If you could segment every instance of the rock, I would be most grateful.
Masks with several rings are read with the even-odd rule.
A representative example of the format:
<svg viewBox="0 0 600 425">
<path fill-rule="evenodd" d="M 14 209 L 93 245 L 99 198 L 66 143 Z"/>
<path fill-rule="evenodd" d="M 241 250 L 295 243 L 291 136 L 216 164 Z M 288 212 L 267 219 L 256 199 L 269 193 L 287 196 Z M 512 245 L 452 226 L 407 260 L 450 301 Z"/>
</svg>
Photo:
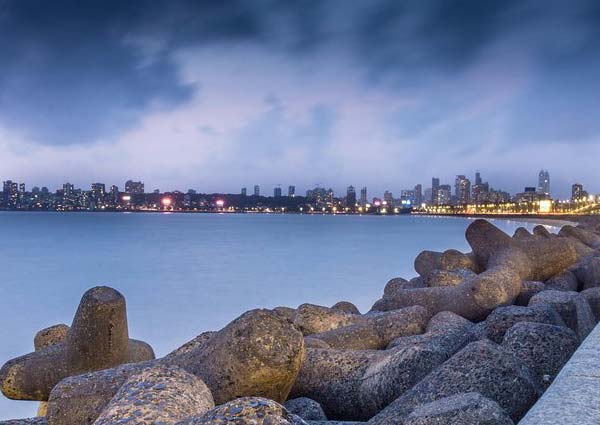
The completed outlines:
<svg viewBox="0 0 600 425">
<path fill-rule="evenodd" d="M 142 347 L 138 341 L 129 340 L 125 307 L 125 300 L 119 292 L 109 287 L 96 287 L 87 291 L 82 298 L 73 322 L 64 341 L 49 345 L 34 352 L 9 361 L 0 369 L 0 380 L 2 391 L 7 397 L 13 399 L 46 401 L 53 387 L 61 380 L 69 376 L 112 367 L 128 362 L 145 360 L 154 358 L 154 354 L 146 343 Z"/>
<path fill-rule="evenodd" d="M 129 378 L 157 365 L 161 364 L 161 360 L 150 361 L 132 364 L 126 364 L 115 368 L 69 377 L 61 381 L 55 386 L 50 395 L 47 414 L 50 424 L 69 425 L 92 425 L 96 419 Z"/>
<path fill-rule="evenodd" d="M 308 337 L 304 337 L 305 345 L 306 348 L 332 348 L 328 343 L 323 340 L 309 336 Z"/>
<path fill-rule="evenodd" d="M 513 234 L 513 239 L 522 240 L 530 240 L 536 237 L 525 228 L 523 227 L 518 227 L 515 231 L 514 236 Z"/>
<path fill-rule="evenodd" d="M 573 238 L 578 240 L 584 244 L 592 248 L 596 249 L 600 248 L 600 236 L 592 232 L 580 227 L 574 227 L 570 225 L 566 225 L 561 228 L 558 234 L 561 236 Z"/>
<path fill-rule="evenodd" d="M 34 418 L 22 419 L 20 419 L 4 421 L 0 421 L 0 425 L 47 425 L 48 422 L 47 422 L 46 418 L 38 417 Z"/>
<path fill-rule="evenodd" d="M 296 311 L 296 309 L 288 307 L 279 306 L 272 309 L 273 312 L 279 315 L 287 320 L 291 322 L 293 322 Z"/>
<path fill-rule="evenodd" d="M 257 397 L 243 397 L 219 406 L 202 415 L 198 415 L 178 423 L 178 425 L 217 425 L 238 424 L 261 425 L 295 425 L 306 424 L 304 421 L 287 411 L 283 406 L 269 399 Z"/>
<path fill-rule="evenodd" d="M 325 342 L 332 348 L 355 349 L 383 349 L 393 340 L 399 336 L 412 335 L 423 333 L 431 314 L 424 308 L 420 306 L 416 306 L 365 317 L 362 322 L 349 326 L 343 327 L 317 334 L 311 335 L 312 338 L 319 339 Z"/>
<path fill-rule="evenodd" d="M 550 238 L 556 235 L 551 234 L 546 227 L 542 225 L 536 225 L 533 229 L 533 234 L 540 237 L 545 238 Z"/>
<path fill-rule="evenodd" d="M 531 297 L 537 293 L 542 291 L 546 289 L 546 285 L 542 282 L 536 281 L 523 281 L 521 287 L 521 291 L 515 300 L 515 305 L 522 306 L 527 306 Z"/>
<path fill-rule="evenodd" d="M 579 344 L 579 340 L 576 334 L 570 329 L 565 327 L 539 323 L 518 322 L 506 332 L 501 346 L 520 359 L 532 371 L 536 374 L 541 387 L 545 389 L 550 385 L 562 367 L 576 350 Z"/>
<path fill-rule="evenodd" d="M 561 290 L 564 291 L 577 291 L 579 286 L 579 281 L 576 276 L 571 270 L 566 270 L 551 278 L 544 283 L 547 289 Z"/>
<path fill-rule="evenodd" d="M 395 294 L 404 289 L 413 289 L 426 287 L 425 283 L 423 278 L 419 277 L 415 277 L 408 281 L 402 278 L 394 278 L 389 281 L 386 285 L 384 289 L 384 297 L 389 296 Z"/>
<path fill-rule="evenodd" d="M 312 304 L 301 304 L 296 311 L 293 322 L 296 327 L 305 335 L 309 335 L 323 332 L 360 322 L 364 318 L 355 314 L 351 314 L 346 312 Z"/>
<path fill-rule="evenodd" d="M 528 307 L 514 306 L 499 307 L 492 312 L 484 322 L 484 327 L 487 338 L 499 344 L 502 340 L 506 332 L 518 322 L 533 322 L 542 323 L 559 326 L 567 326 L 556 310 L 548 305 L 542 304 Z"/>
<path fill-rule="evenodd" d="M 515 357 L 491 341 L 481 340 L 470 344 L 428 375 L 370 420 L 369 424 L 383 424 L 402 423 L 418 406 L 461 393 L 476 392 L 498 403 L 514 421 L 518 421 L 533 404 L 540 394 L 540 389 L 532 372 Z"/>
<path fill-rule="evenodd" d="M 474 272 L 468 269 L 456 269 L 451 271 L 449 270 L 435 270 L 431 271 L 425 279 L 425 284 L 429 287 L 452 286 L 456 286 L 458 285 L 467 279 L 476 276 Z"/>
<path fill-rule="evenodd" d="M 209 332 L 204 332 L 200 334 L 180 347 L 165 356 L 168 358 L 186 354 L 200 347 L 210 339 L 217 332 L 211 331 L 207 331 Z"/>
<path fill-rule="evenodd" d="M 595 325 L 596 321 L 590 306 L 584 296 L 577 292 L 548 290 L 539 293 L 532 297 L 529 304 L 531 306 L 535 306 L 539 304 L 548 304 L 554 307 L 561 316 L 568 327 L 575 331 L 581 342 L 589 334 Z"/>
<path fill-rule="evenodd" d="M 432 271 L 440 268 L 442 253 L 438 252 L 430 251 L 423 251 L 415 258 L 414 265 L 415 271 L 422 277 L 424 278 Z"/>
<path fill-rule="evenodd" d="M 292 324 L 268 310 L 253 310 L 243 314 L 214 335 L 205 345 L 173 360 L 174 364 L 199 377 L 208 385 L 217 404 L 224 403 L 237 397 L 253 395 L 269 398 L 278 402 L 285 401 L 300 368 L 305 353 L 303 336 Z"/>
<path fill-rule="evenodd" d="M 479 339 L 475 327 L 473 323 L 451 312 L 441 312 L 432 317 L 427 326 L 425 334 L 420 335 L 400 337 L 391 342 L 388 346 L 388 349 L 420 345 L 425 346 L 437 346 L 445 355 L 445 360 L 449 358 L 469 343 Z"/>
<path fill-rule="evenodd" d="M 583 263 L 578 273 L 581 277 L 581 282 L 582 280 L 584 290 L 596 287 L 600 287 L 600 257 L 592 257 Z"/>
<path fill-rule="evenodd" d="M 545 280 L 559 273 L 573 264 L 578 258 L 571 240 L 560 238 L 544 239 L 525 241 L 516 241 L 485 220 L 476 220 L 467 228 L 466 235 L 467 239 L 473 249 L 473 254 L 479 267 L 485 271 L 453 287 L 441 287 L 404 290 L 376 302 L 371 311 L 387 311 L 413 305 L 422 305 L 433 313 L 444 311 L 451 311 L 469 319 L 482 320 L 496 307 L 513 303 L 521 291 L 521 282 L 525 280 Z"/>
<path fill-rule="evenodd" d="M 450 249 L 443 252 L 441 256 L 439 264 L 439 268 L 442 270 L 452 271 L 457 270 L 470 270 L 476 273 L 480 272 L 479 268 L 472 257 L 457 250 Z"/>
<path fill-rule="evenodd" d="M 392 354 L 371 364 L 363 376 L 359 392 L 360 414 L 348 419 L 359 420 L 366 420 L 372 417 L 385 407 L 426 376 L 433 370 L 445 361 L 447 357 L 442 349 L 434 344 L 421 344 L 407 347 L 398 347 L 393 350 Z"/>
<path fill-rule="evenodd" d="M 582 294 L 588 302 L 595 316 L 596 322 L 600 321 L 600 287 L 596 287 L 588 289 L 581 292 L 581 296 Z"/>
<path fill-rule="evenodd" d="M 361 385 L 363 375 L 371 363 L 389 355 L 384 351 L 360 350 L 316 349 L 309 349 L 297 379 L 292 388 L 290 398 L 306 397 L 316 401 L 321 405 L 327 417 L 331 419 L 342 420 L 354 420 L 364 417 L 359 404 L 359 389 Z"/>
<path fill-rule="evenodd" d="M 475 392 L 469 392 L 443 398 L 437 400 L 417 407 L 406 419 L 403 423 L 405 425 L 514 425 L 513 421 L 497 403 Z"/>
<path fill-rule="evenodd" d="M 34 345 L 35 351 L 37 351 L 48 346 L 54 345 L 58 343 L 62 343 L 66 340 L 69 329 L 69 326 L 64 324 L 59 324 L 40 330 L 35 336 L 34 341 Z"/>
<path fill-rule="evenodd" d="M 152 362 L 137 363 L 73 377 L 63 380 L 53 389 L 50 399 L 48 415 L 52 422 L 64 425 L 82 425 L 92 423 L 128 378 L 158 364 L 177 366 L 201 379 L 210 389 L 216 402 L 220 404 L 236 398 L 255 394 L 279 401 L 285 400 L 300 368 L 304 355 L 304 341 L 301 333 L 288 321 L 270 310 L 252 310 L 244 314 L 216 333 L 206 342 L 189 351 Z"/>
<path fill-rule="evenodd" d="M 48 403 L 46 402 L 40 402 L 38 406 L 37 412 L 36 415 L 38 417 L 43 417 L 47 416 L 47 409 Z"/>
<path fill-rule="evenodd" d="M 119 390 L 94 423 L 94 425 L 108 425 L 131 422 L 135 418 L 136 423 L 174 424 L 192 415 L 201 415 L 214 407 L 214 401 L 209 389 L 200 379 L 176 367 L 168 367 L 160 365 L 147 369 L 136 375 L 131 376 Z"/>
<path fill-rule="evenodd" d="M 327 418 L 322 408 L 319 403 L 311 399 L 305 397 L 301 397 L 286 401 L 283 406 L 291 413 L 296 415 L 300 417 L 305 420 L 316 421 L 327 421 Z"/>
<path fill-rule="evenodd" d="M 360 312 L 358 308 L 353 304 L 347 301 L 341 301 L 330 307 L 334 310 L 338 310 L 347 313 L 360 315 Z"/>
</svg>

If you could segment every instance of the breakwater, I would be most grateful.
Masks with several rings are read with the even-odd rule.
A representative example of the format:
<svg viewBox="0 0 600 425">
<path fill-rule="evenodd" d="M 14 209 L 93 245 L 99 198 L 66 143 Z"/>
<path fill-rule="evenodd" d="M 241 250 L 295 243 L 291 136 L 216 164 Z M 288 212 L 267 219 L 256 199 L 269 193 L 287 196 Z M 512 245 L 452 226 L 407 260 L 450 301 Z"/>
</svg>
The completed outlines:
<svg viewBox="0 0 600 425">
<path fill-rule="evenodd" d="M 84 295 L 71 327 L 52 327 L 38 335 L 35 352 L 8 362 L 0 373 L 2 393 L 14 399 L 43 401 L 47 416 L 18 423 L 82 424 L 139 423 L 192 424 L 201 423 L 299 423 L 322 420 L 365 421 L 375 424 L 480 423 L 491 418 L 500 425 L 516 422 L 528 411 L 596 323 L 598 306 L 600 229 L 594 221 L 577 226 L 566 226 L 555 236 L 539 225 L 532 234 L 521 228 L 511 237 L 482 219 L 471 223 L 465 235 L 473 252 L 423 252 L 414 260 L 419 277 L 410 280 L 392 279 L 370 311 L 362 314 L 351 304 L 343 301 L 331 307 L 304 304 L 299 307 L 249 311 L 218 331 L 205 333 L 161 359 L 154 359 L 149 345 L 129 338 L 123 297 L 110 287 L 93 288 Z"/>
</svg>

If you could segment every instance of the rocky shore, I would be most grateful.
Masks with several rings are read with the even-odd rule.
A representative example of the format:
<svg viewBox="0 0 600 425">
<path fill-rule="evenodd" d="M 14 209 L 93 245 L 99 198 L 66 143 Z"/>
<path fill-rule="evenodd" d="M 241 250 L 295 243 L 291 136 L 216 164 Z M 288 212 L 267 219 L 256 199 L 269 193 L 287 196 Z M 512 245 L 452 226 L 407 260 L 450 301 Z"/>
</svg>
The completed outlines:
<svg viewBox="0 0 600 425">
<path fill-rule="evenodd" d="M 510 237 L 485 220 L 475 220 L 468 228 L 465 236 L 473 252 L 450 250 L 443 252 L 424 251 L 414 260 L 418 277 L 411 279 L 395 278 L 389 281 L 370 311 L 363 314 L 351 303 L 342 301 L 330 307 L 309 304 L 248 311 L 218 331 L 204 333 L 159 360 L 147 343 L 129 338 L 125 298 L 111 287 L 94 287 L 84 294 L 71 326 L 56 325 L 38 332 L 34 339 L 35 351 L 7 362 L 0 371 L 0 387 L 6 398 L 40 401 L 39 417 L 2 422 L 1 425 L 49 424 L 54 425 L 114 424 L 177 425 L 218 424 L 348 424 L 353 423 L 418 425 L 471 424 L 507 425 L 518 422 L 551 384 L 557 374 L 600 319 L 600 220 L 586 219 L 575 226 L 567 225 L 556 235 L 537 225 L 532 234 L 522 227 Z"/>
</svg>

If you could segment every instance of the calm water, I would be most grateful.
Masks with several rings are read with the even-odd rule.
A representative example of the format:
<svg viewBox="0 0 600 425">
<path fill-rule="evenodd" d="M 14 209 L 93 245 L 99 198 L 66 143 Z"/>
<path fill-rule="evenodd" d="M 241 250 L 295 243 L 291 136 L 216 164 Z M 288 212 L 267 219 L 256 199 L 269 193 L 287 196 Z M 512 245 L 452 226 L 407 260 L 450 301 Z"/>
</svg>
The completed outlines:
<svg viewBox="0 0 600 425">
<path fill-rule="evenodd" d="M 82 293 L 92 286 L 104 284 L 117 288 L 127 299 L 130 336 L 150 342 L 158 355 L 163 355 L 203 331 L 218 329 L 246 310 L 258 307 L 293 306 L 306 302 L 330 305 L 341 300 L 351 301 L 365 312 L 380 295 L 387 280 L 396 276 L 413 277 L 413 258 L 423 249 L 443 250 L 448 248 L 469 249 L 463 237 L 469 219 L 452 218 L 349 216 L 169 214 L 0 213 L 0 309 L 3 315 L 0 330 L 0 363 L 33 350 L 33 335 L 40 329 L 58 323 L 70 324 Z M 8 401 L 0 396 L 0 419 L 33 415 L 34 403 Z M 534 225 L 498 220 L 496 224 L 511 234 L 520 224 L 530 228 Z"/>
</svg>

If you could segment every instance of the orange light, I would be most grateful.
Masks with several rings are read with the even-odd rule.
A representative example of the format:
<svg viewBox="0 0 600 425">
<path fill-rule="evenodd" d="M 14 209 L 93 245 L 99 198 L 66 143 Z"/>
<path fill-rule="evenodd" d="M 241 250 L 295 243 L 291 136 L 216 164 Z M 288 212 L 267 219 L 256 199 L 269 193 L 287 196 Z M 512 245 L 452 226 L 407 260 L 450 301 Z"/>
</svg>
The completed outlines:
<svg viewBox="0 0 600 425">
<path fill-rule="evenodd" d="M 172 201 L 170 198 L 166 197 L 164 198 L 162 198 L 161 202 L 163 205 L 163 206 L 167 207 L 171 205 Z"/>
</svg>

